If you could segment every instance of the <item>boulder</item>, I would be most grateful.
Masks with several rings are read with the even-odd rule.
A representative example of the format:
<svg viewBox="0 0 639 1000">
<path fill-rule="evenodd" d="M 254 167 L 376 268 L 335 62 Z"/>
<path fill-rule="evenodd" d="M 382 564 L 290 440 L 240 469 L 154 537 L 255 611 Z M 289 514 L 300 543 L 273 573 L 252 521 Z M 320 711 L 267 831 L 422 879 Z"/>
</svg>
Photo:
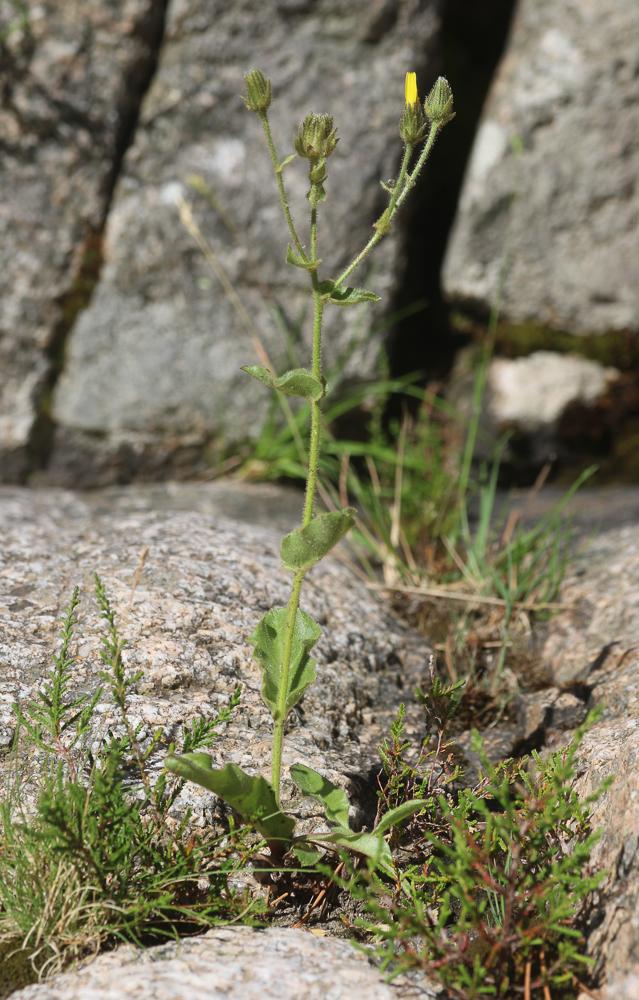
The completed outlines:
<svg viewBox="0 0 639 1000">
<path fill-rule="evenodd" d="M 214 929 L 201 937 L 174 942 L 142 951 L 126 946 L 98 958 L 81 969 L 57 977 L 45 984 L 29 986 L 12 994 L 15 1000 L 146 1000 L 150 997 L 160 1000 L 250 1000 L 350 1000 L 364 995 L 371 1000 L 428 1000 L 441 994 L 424 981 L 412 983 L 404 977 L 400 982 L 388 983 L 362 953 L 355 950 L 351 944 L 334 938 L 319 937 L 300 930 L 271 928 L 260 932 L 244 927 Z"/>
<path fill-rule="evenodd" d="M 43 0 L 35 5 L 0 0 L 0 83 L 2 87 L 0 181 L 4 195 L 0 209 L 0 481 L 20 480 L 47 445 L 49 390 L 55 377 L 66 332 L 89 294 L 101 254 L 100 235 L 111 192 L 114 171 L 152 65 L 156 40 L 161 31 L 164 4 L 148 0 L 129 0 L 107 5 L 97 0 Z"/>
<path fill-rule="evenodd" d="M 76 584 L 83 590 L 75 641 L 77 689 L 92 690 L 98 682 L 101 621 L 92 593 L 94 572 L 101 576 L 116 612 L 126 644 L 124 655 L 127 668 L 144 672 L 130 701 L 130 717 L 143 725 L 142 739 L 159 726 L 174 728 L 197 715 L 214 716 L 238 684 L 244 685 L 240 709 L 211 753 L 219 764 L 230 760 L 249 771 L 269 774 L 272 721 L 260 695 L 261 674 L 247 639 L 267 609 L 287 602 L 291 577 L 280 568 L 279 535 L 272 527 L 233 520 L 220 514 L 213 485 L 185 488 L 192 504 L 197 491 L 201 512 L 170 510 L 165 490 L 163 509 L 152 509 L 159 491 L 83 495 L 59 490 L 35 491 L 7 488 L 0 492 L 0 520 L 4 542 L 0 560 L 0 756 L 9 746 L 14 727 L 13 702 L 28 698 L 50 668 L 62 612 Z M 351 782 L 353 798 L 370 795 L 368 772 L 378 763 L 377 747 L 401 701 L 410 700 L 416 687 L 427 682 L 429 649 L 419 636 L 396 622 L 353 574 L 333 556 L 309 573 L 301 604 L 322 626 L 322 636 L 315 649 L 319 675 L 290 719 L 284 757 L 286 767 L 300 760 L 345 787 Z M 290 504 L 289 493 L 237 485 L 237 504 L 249 517 L 251 509 Z M 117 713 L 106 694 L 98 706 L 95 735 L 118 723 Z M 186 786 L 190 804 L 200 816 L 214 797 L 195 786 Z M 223 487 L 221 505 L 228 504 L 232 486 Z M 165 747 L 155 762 L 160 768 L 167 751 Z M 7 774 L 0 765 L 0 787 Z M 284 795 L 293 790 L 285 779 Z"/>
<path fill-rule="evenodd" d="M 444 288 L 450 300 L 485 314 L 500 299 L 502 320 L 548 328 L 547 345 L 552 346 L 552 329 L 579 335 L 639 331 L 639 237 L 636 177 L 639 170 L 636 37 L 639 32 L 639 5 L 625 0 L 521 0 L 516 12 L 511 37 L 476 138 L 445 263 Z"/>
<path fill-rule="evenodd" d="M 599 706 L 603 715 L 586 735 L 579 756 L 577 788 L 584 797 L 597 790 L 606 779 L 613 782 L 594 807 L 592 826 L 602 832 L 591 859 L 593 867 L 607 873 L 594 904 L 590 920 L 589 949 L 608 984 L 601 995 L 607 1000 L 636 1000 L 639 968 L 639 736 L 639 522 L 618 527 L 609 527 L 583 543 L 569 570 L 559 598 L 568 608 L 537 630 L 538 655 L 548 678 L 569 694 L 575 695 L 590 707 Z M 605 493 L 599 496 L 603 517 L 614 523 L 615 513 L 605 515 Z"/>
<path fill-rule="evenodd" d="M 307 274 L 283 262 L 289 237 L 278 202 L 271 166 L 258 118 L 242 104 L 243 73 L 257 64 L 273 81 L 272 127 L 281 158 L 291 153 L 294 130 L 309 109 L 334 115 L 341 139 L 329 162 L 328 199 L 321 209 L 319 247 L 326 277 L 345 264 L 366 242 L 386 197 L 378 182 L 394 175 L 401 152 L 397 121 L 403 105 L 404 71 L 420 69 L 423 88 L 434 78 L 439 26 L 439 0 L 408 4 L 354 0 L 346 6 L 327 0 L 265 4 L 249 0 L 175 0 L 170 4 L 158 70 L 145 100 L 137 130 L 121 174 L 106 230 L 103 269 L 90 305 L 79 317 L 66 344 L 65 365 L 52 402 L 56 433 L 49 479 L 63 485 L 127 480 L 136 474 L 158 479 L 171 470 L 182 477 L 209 460 L 211 446 L 256 435 L 270 395 L 239 370 L 242 365 L 263 361 L 265 351 L 277 371 L 308 360 L 310 329 L 306 292 Z M 325 356 L 332 386 L 342 377 L 373 374 L 380 344 L 367 332 L 382 320 L 382 304 L 369 311 L 328 309 Z M 357 284 L 368 284 L 388 301 L 402 263 L 403 234 L 399 227 L 354 277 Z M 308 237 L 307 165 L 298 160 L 285 169 L 293 210 L 306 241 Z M 179 205 L 186 202 L 210 250 L 208 261 L 180 218 Z"/>
<path fill-rule="evenodd" d="M 602 518 L 608 525 L 581 543 L 571 560 L 558 600 L 568 609 L 537 625 L 535 630 L 537 654 L 553 682 L 564 688 L 582 684 L 593 685 L 593 670 L 634 646 L 639 634 L 639 529 L 637 522 L 611 527 L 617 515 L 614 506 L 608 515 L 604 509 L 608 495 L 606 490 L 598 492 Z M 592 514 L 586 524 L 593 525 Z M 633 504 L 629 496 L 625 502 Z M 620 703 L 618 714 L 624 709 Z M 637 493 L 634 489 L 635 505 Z"/>
<path fill-rule="evenodd" d="M 482 407 L 477 455 L 490 460 L 505 432 L 512 436 L 504 457 L 515 464 L 523 459 L 535 466 L 560 457 L 568 461 L 574 457 L 574 441 L 569 433 L 574 419 L 583 439 L 588 425 L 603 426 L 602 413 L 608 398 L 615 394 L 620 371 L 575 354 L 565 355 L 550 351 L 536 351 L 528 356 L 513 359 L 496 356 L 490 361 Z M 475 376 L 473 366 L 477 364 L 477 351 L 471 348 L 460 352 L 456 361 L 446 396 L 460 414 L 470 417 Z"/>
</svg>

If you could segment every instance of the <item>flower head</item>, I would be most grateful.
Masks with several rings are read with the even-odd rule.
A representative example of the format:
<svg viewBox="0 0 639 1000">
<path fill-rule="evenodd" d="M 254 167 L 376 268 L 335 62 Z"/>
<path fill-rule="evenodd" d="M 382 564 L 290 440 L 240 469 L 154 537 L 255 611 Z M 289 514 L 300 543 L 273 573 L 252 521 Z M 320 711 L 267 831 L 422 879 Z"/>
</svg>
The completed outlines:
<svg viewBox="0 0 639 1000">
<path fill-rule="evenodd" d="M 450 86 L 445 77 L 439 76 L 425 101 L 424 108 L 426 116 L 430 119 L 433 124 L 442 127 L 444 126 L 455 117 L 453 94 Z"/>
<path fill-rule="evenodd" d="M 405 79 L 405 105 L 400 120 L 400 135 L 405 144 L 412 147 L 422 141 L 425 135 L 427 123 L 418 96 L 416 72 L 407 72 Z"/>
<path fill-rule="evenodd" d="M 332 117 L 328 115 L 311 113 L 305 117 L 299 128 L 295 141 L 295 148 L 299 156 L 307 158 L 312 162 L 326 159 L 334 150 L 338 140 Z"/>
<path fill-rule="evenodd" d="M 405 102 L 407 107 L 412 108 L 418 102 L 418 94 L 416 74 L 415 72 L 407 72 L 405 78 Z"/>
<path fill-rule="evenodd" d="M 247 73 L 244 77 L 247 89 L 246 95 L 243 98 L 245 104 L 248 109 L 259 114 L 265 114 L 270 105 L 272 96 L 272 89 L 271 82 L 259 69 L 254 69 Z"/>
</svg>

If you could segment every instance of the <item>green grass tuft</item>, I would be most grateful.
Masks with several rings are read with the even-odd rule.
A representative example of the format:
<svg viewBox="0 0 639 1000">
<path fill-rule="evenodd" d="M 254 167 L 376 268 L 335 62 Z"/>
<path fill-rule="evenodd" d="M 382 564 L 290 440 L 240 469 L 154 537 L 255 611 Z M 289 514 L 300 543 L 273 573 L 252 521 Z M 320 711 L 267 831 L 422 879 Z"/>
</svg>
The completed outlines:
<svg viewBox="0 0 639 1000">
<path fill-rule="evenodd" d="M 91 694 L 73 692 L 73 645 L 80 594 L 75 589 L 64 616 L 59 647 L 49 675 L 31 704 L 15 707 L 18 726 L 14 749 L 16 760 L 34 766 L 40 775 L 35 800 L 30 803 L 16 767 L 16 784 L 0 806 L 0 947 L 24 967 L 27 958 L 34 974 L 41 975 L 119 941 L 146 942 L 193 933 L 241 916 L 249 923 L 262 906 L 231 886 L 232 876 L 243 868 L 251 851 L 244 834 L 222 835 L 194 827 L 187 810 L 180 815 L 173 809 L 184 782 L 165 773 L 152 775 L 152 757 L 157 750 L 175 749 L 161 728 L 143 746 L 128 713 L 127 700 L 140 675 L 127 672 L 122 656 L 123 646 L 114 612 L 102 582 L 96 576 L 96 597 L 105 625 L 102 647 L 102 684 Z M 184 726 L 178 746 L 182 753 L 211 747 L 241 698 L 239 688 L 215 719 L 196 719 Z M 121 727 L 97 743 L 91 728 L 98 700 L 107 691 L 119 712 Z"/>
</svg>

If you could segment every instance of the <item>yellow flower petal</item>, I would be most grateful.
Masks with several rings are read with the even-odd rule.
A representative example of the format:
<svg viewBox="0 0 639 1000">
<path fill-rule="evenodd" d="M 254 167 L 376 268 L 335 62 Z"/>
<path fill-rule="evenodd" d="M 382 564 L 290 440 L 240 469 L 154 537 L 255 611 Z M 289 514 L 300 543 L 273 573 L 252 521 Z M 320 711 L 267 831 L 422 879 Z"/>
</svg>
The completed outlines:
<svg viewBox="0 0 639 1000">
<path fill-rule="evenodd" d="M 418 99 L 417 81 L 415 72 L 407 72 L 405 78 L 405 100 L 407 106 L 412 107 L 417 103 Z"/>
</svg>

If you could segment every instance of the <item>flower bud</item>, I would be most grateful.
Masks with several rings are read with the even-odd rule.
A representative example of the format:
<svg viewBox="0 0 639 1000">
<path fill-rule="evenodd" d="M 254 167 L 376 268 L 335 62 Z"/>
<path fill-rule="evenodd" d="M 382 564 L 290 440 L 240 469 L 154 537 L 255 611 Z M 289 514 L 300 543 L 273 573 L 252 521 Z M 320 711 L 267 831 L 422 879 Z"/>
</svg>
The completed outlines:
<svg viewBox="0 0 639 1000">
<path fill-rule="evenodd" d="M 405 102 L 407 106 L 412 108 L 418 101 L 417 77 L 415 72 L 407 72 L 405 78 Z"/>
<path fill-rule="evenodd" d="M 452 91 L 448 82 L 444 77 L 440 76 L 435 83 L 425 101 L 424 106 L 425 113 L 432 123 L 437 125 L 444 126 L 456 115 L 453 109 L 453 96 Z"/>
<path fill-rule="evenodd" d="M 401 139 L 408 145 L 412 146 L 421 142 L 424 138 L 427 130 L 428 124 L 420 103 L 417 102 L 412 105 L 407 103 L 402 113 L 399 128 Z"/>
<path fill-rule="evenodd" d="M 332 116 L 310 113 L 305 118 L 299 128 L 295 141 L 295 149 L 300 156 L 307 158 L 313 162 L 326 159 L 334 150 L 338 141 L 337 135 Z"/>
<path fill-rule="evenodd" d="M 272 87 L 271 82 L 259 69 L 254 69 L 247 73 L 244 78 L 247 90 L 247 94 L 243 98 L 245 104 L 248 109 L 257 113 L 265 113 L 271 104 L 272 94 Z"/>
</svg>

